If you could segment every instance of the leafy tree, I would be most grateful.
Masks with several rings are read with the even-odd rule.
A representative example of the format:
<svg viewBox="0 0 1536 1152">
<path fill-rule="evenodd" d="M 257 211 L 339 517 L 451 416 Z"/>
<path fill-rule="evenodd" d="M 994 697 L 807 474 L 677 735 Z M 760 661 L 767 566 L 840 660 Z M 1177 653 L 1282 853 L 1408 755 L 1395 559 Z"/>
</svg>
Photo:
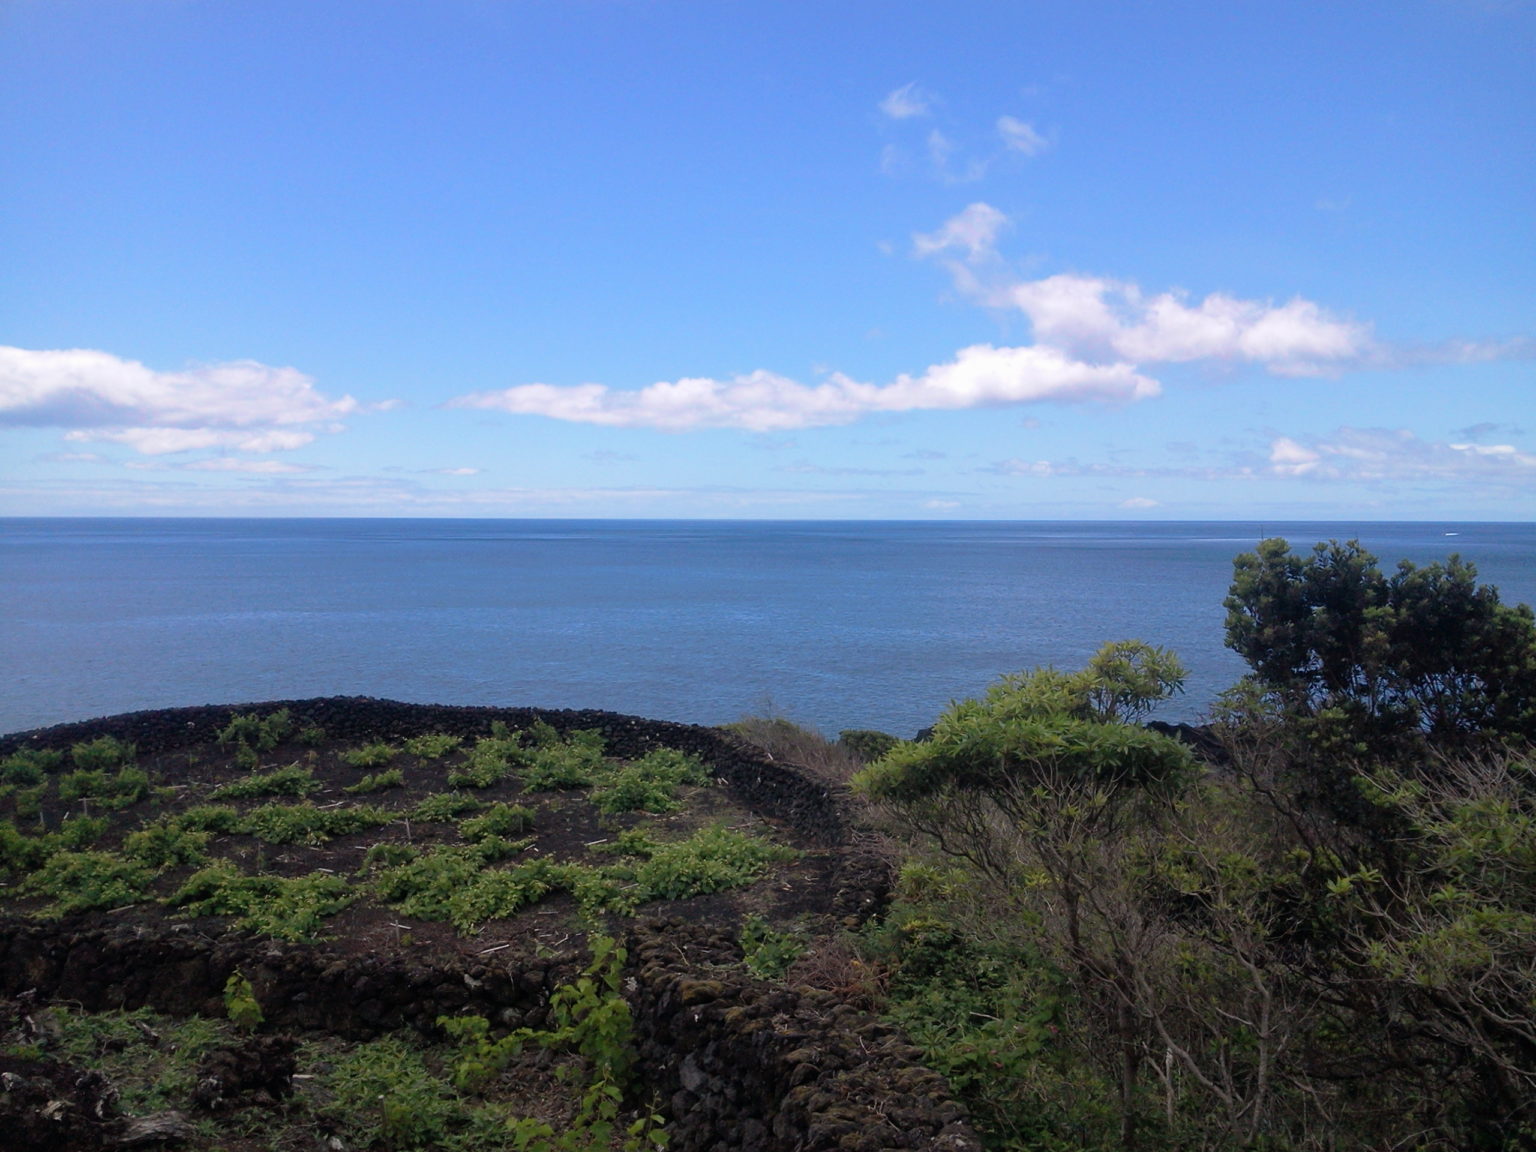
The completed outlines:
<svg viewBox="0 0 1536 1152">
<path fill-rule="evenodd" d="M 1285 539 L 1262 540 L 1255 552 L 1237 556 L 1227 607 L 1226 643 L 1251 665 L 1258 682 L 1291 718 L 1317 720 L 1314 730 L 1334 738 L 1349 734 L 1357 752 L 1379 753 L 1418 747 L 1424 741 L 1444 745 L 1481 737 L 1529 739 L 1536 735 L 1536 622 L 1528 605 L 1503 605 L 1495 587 L 1476 584 L 1476 568 L 1456 557 L 1420 568 L 1404 560 L 1390 577 L 1357 541 L 1318 543 L 1306 558 L 1291 552 Z"/>
<path fill-rule="evenodd" d="M 1148 922 L 1122 897 L 1135 843 L 1130 830 L 1155 832 L 1158 815 L 1191 777 L 1192 757 L 1183 744 L 1127 722 L 1180 688 L 1184 671 L 1173 654 L 1135 641 L 1106 645 L 1081 672 L 1067 673 L 1050 668 L 1005 677 L 981 699 L 956 702 L 935 723 L 930 740 L 902 744 L 854 778 L 855 787 L 889 807 L 898 822 L 974 868 L 996 918 L 1037 927 L 1049 921 L 1061 952 L 1056 959 L 1085 1000 L 1098 1005 L 1098 1018 L 1108 1021 L 1109 1074 L 1117 1085 L 1122 1146 L 1134 1144 L 1148 1032 L 1141 1002 L 1141 969 L 1155 941 L 1145 930 Z"/>
</svg>

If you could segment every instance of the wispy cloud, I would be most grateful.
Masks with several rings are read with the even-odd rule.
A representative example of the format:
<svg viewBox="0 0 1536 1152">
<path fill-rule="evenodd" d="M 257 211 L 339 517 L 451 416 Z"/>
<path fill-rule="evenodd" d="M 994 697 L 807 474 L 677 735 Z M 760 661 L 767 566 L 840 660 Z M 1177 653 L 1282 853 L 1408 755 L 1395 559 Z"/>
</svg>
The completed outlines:
<svg viewBox="0 0 1536 1152">
<path fill-rule="evenodd" d="M 1004 114 L 996 122 L 997 131 L 1007 149 L 1029 156 L 1037 155 L 1049 148 L 1049 141 L 1035 129 L 1032 124 Z"/>
<path fill-rule="evenodd" d="M 910 83 L 887 94 L 877 105 L 885 118 L 896 123 L 888 129 L 897 138 L 883 145 L 880 167 L 883 174 L 894 177 L 919 171 L 948 185 L 970 183 L 984 179 L 1005 156 L 1034 158 L 1049 149 L 1051 141 L 1031 123 L 1012 115 L 1000 115 L 993 121 L 991 132 L 984 134 L 978 124 L 966 124 L 961 118 L 934 114 L 940 103 L 936 95 Z"/>
<path fill-rule="evenodd" d="M 1418 480 L 1492 481 L 1536 489 L 1536 454 L 1525 452 L 1510 444 L 1478 444 L 1466 442 L 1426 441 L 1403 429 L 1343 427 L 1326 436 L 1299 439 L 1280 435 L 1270 445 L 1269 466 L 1274 475 L 1328 481 L 1352 480 L 1362 482 Z"/>
<path fill-rule="evenodd" d="M 337 420 L 361 409 L 351 395 L 333 399 L 319 392 L 310 377 L 290 367 L 274 367 L 248 360 L 194 366 L 180 372 L 161 372 L 99 350 L 32 350 L 0 346 L 0 425 L 63 428 L 69 441 L 121 443 L 147 456 L 218 447 L 253 453 L 291 450 L 310 443 L 318 433 L 341 430 Z"/>
<path fill-rule="evenodd" d="M 929 115 L 934 99 L 913 81 L 896 89 L 879 102 L 879 108 L 882 113 L 893 120 L 902 120 Z"/>
</svg>

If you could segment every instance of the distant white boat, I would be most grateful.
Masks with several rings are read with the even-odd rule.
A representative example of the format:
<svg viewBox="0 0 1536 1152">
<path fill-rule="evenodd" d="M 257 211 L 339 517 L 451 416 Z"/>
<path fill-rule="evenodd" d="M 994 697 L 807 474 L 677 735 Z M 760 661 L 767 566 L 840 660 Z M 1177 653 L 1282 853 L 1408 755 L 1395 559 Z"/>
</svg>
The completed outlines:
<svg viewBox="0 0 1536 1152">
<path fill-rule="evenodd" d="M 1442 535 L 1448 537 L 1459 536 L 1459 532 L 1446 532 Z"/>
</svg>

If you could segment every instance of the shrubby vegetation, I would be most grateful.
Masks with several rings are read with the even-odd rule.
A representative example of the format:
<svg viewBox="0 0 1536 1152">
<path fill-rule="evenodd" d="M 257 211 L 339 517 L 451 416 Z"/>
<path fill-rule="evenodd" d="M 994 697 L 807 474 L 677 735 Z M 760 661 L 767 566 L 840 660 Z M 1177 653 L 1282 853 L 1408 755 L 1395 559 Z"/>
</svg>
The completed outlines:
<svg viewBox="0 0 1536 1152">
<path fill-rule="evenodd" d="M 1529 609 L 1507 607 L 1458 560 L 1386 576 L 1357 544 L 1326 544 L 1299 558 L 1280 540 L 1239 558 L 1228 607 L 1228 641 L 1254 672 L 1223 700 L 1212 728 L 1225 750 L 1222 768 L 1197 765 L 1185 747 L 1135 723 L 1180 685 L 1181 671 L 1171 655 L 1137 642 L 1109 645 L 1078 673 L 1044 669 L 1003 679 L 982 699 L 956 703 L 934 726 L 931 740 L 898 745 L 856 779 L 912 845 L 892 917 L 863 941 L 876 994 L 974 1108 L 994 1149 L 1143 1147 L 1305 1149 L 1362 1148 L 1536 1148 L 1536 710 L 1536 634 Z"/>
</svg>

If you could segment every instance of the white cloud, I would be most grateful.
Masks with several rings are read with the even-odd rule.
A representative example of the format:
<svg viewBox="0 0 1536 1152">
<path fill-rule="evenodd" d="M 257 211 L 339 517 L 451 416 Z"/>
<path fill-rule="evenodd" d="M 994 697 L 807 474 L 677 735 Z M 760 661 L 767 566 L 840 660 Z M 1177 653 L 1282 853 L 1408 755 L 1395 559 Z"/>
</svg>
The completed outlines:
<svg viewBox="0 0 1536 1152">
<path fill-rule="evenodd" d="M 889 118 L 899 120 L 928 115 L 933 99 L 931 95 L 920 88 L 913 82 L 891 91 L 879 104 L 880 110 Z"/>
<path fill-rule="evenodd" d="M 1004 143 L 1005 147 L 1012 151 L 1020 152 L 1027 156 L 1035 156 L 1049 147 L 1049 141 L 1043 136 L 1029 123 L 1007 115 L 998 118 L 996 128 Z"/>
<path fill-rule="evenodd" d="M 1065 273 L 1027 282 L 1010 277 L 996 251 L 997 239 L 1009 224 L 1007 216 L 984 202 L 970 204 L 933 233 L 914 236 L 915 254 L 939 259 L 950 272 L 959 290 L 988 306 L 1017 309 L 1029 317 L 1037 344 L 1051 346 L 1077 359 L 1114 360 L 1137 364 L 1215 360 L 1256 362 L 1281 375 L 1316 375 L 1380 360 L 1384 354 L 1365 325 L 1333 317 L 1314 302 L 1300 298 L 1279 305 L 1214 293 L 1193 304 L 1177 290 L 1148 295 L 1131 282 Z"/>
<path fill-rule="evenodd" d="M 914 253 L 924 257 L 948 253 L 952 249 L 962 249 L 968 262 L 975 263 L 994 258 L 997 238 L 1010 224 L 1008 217 L 1000 211 L 985 203 L 978 202 L 970 205 L 948 220 L 936 231 L 926 234 L 914 234 L 913 239 Z"/>
<path fill-rule="evenodd" d="M 1161 506 L 1159 501 L 1144 497 L 1133 497 L 1120 502 L 1118 506 L 1123 509 L 1132 510 L 1145 510 Z"/>
<path fill-rule="evenodd" d="M 248 360 L 196 366 L 180 372 L 157 372 L 142 364 L 96 350 L 32 350 L 0 346 L 0 424 L 68 428 L 67 439 L 77 442 L 117 442 L 149 455 L 216 447 L 252 452 L 291 450 L 313 441 L 317 431 L 338 431 L 337 419 L 360 410 L 352 396 L 332 399 L 317 391 L 311 378 L 293 368 L 274 367 Z"/>
<path fill-rule="evenodd" d="M 464 467 L 448 467 L 426 470 L 431 474 L 464 477 L 481 474 L 482 469 L 477 467 L 462 466 Z"/>
<path fill-rule="evenodd" d="M 656 383 L 636 391 L 615 391 L 597 383 L 565 387 L 531 384 L 462 396 L 449 402 L 450 407 L 491 409 L 615 427 L 645 427 L 674 431 L 702 428 L 735 428 L 764 432 L 849 423 L 869 414 L 929 410 L 952 410 L 1048 401 L 1123 403 L 1158 395 L 1161 386 L 1125 364 L 1095 365 L 1074 361 L 1052 348 L 976 345 L 960 350 L 952 361 L 931 367 L 920 376 L 901 375 L 888 385 L 866 384 L 835 373 L 823 384 L 808 385 L 762 370 L 724 380 L 692 378 Z"/>
<path fill-rule="evenodd" d="M 1417 480 L 1481 481 L 1526 486 L 1536 485 L 1536 456 L 1508 444 L 1490 445 L 1425 441 L 1404 429 L 1343 427 L 1328 435 L 1305 443 L 1281 435 L 1270 444 L 1269 464 L 1272 474 L 1318 480 L 1367 482 Z"/>
<path fill-rule="evenodd" d="M 1313 375 L 1363 363 L 1377 351 L 1368 327 L 1332 317 L 1315 303 L 1298 297 L 1282 305 L 1212 293 L 1196 304 L 1187 303 L 1183 293 L 1166 292 L 1148 296 L 1132 283 L 1073 275 L 1060 275 L 1017 284 L 1006 290 L 1006 299 L 1030 318 L 1037 340 L 1080 356 L 1110 356 L 1136 363 L 1224 360 L 1262 363 L 1271 372 L 1286 375 Z"/>
</svg>

